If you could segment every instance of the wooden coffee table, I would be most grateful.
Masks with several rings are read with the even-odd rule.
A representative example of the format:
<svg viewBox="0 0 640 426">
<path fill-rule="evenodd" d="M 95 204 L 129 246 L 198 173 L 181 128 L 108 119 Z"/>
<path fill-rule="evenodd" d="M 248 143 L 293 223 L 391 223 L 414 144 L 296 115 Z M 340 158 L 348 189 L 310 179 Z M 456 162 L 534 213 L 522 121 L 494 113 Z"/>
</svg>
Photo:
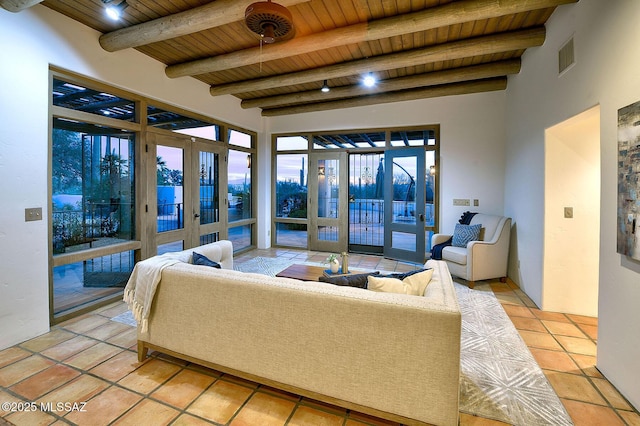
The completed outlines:
<svg viewBox="0 0 640 426">
<path fill-rule="evenodd" d="M 323 275 L 324 267 L 320 266 L 316 266 L 297 264 L 293 264 L 277 274 L 276 273 L 276 277 L 280 277 L 297 279 L 305 281 L 319 281 L 319 277 Z"/>
</svg>

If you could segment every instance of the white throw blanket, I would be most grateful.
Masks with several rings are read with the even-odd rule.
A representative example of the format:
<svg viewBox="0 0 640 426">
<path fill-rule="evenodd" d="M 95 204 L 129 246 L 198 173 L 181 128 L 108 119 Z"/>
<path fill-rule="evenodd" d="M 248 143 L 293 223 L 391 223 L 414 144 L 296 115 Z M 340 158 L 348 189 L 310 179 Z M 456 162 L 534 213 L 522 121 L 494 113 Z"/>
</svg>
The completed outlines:
<svg viewBox="0 0 640 426">
<path fill-rule="evenodd" d="M 161 277 L 162 270 L 166 267 L 182 262 L 188 262 L 192 252 L 188 251 L 186 252 L 174 252 L 152 257 L 137 263 L 129 279 L 124 291 L 124 300 L 128 305 L 134 317 L 140 325 L 143 333 L 148 330 L 148 320 L 156 289 Z"/>
</svg>

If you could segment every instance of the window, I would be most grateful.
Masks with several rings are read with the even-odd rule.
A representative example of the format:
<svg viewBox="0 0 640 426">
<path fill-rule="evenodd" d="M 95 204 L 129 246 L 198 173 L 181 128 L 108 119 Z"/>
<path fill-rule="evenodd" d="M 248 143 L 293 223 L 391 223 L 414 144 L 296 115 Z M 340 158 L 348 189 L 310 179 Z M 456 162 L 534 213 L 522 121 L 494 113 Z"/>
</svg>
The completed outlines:
<svg viewBox="0 0 640 426">
<path fill-rule="evenodd" d="M 55 119 L 52 134 L 52 198 L 53 246 L 54 254 L 64 253 L 98 245 L 103 246 L 131 240 L 135 237 L 134 204 L 134 134 L 113 129 L 59 119 Z"/>
<path fill-rule="evenodd" d="M 391 179 L 394 174 L 406 178 L 399 165 L 385 177 L 383 165 L 385 154 L 406 148 L 424 147 L 425 163 L 424 178 L 425 205 L 424 233 L 427 253 L 430 251 L 430 237 L 437 229 L 437 201 L 438 189 L 436 172 L 439 158 L 438 125 L 411 128 L 380 129 L 321 132 L 295 135 L 287 134 L 273 135 L 273 184 L 274 192 L 273 203 L 274 225 L 272 229 L 272 244 L 282 246 L 307 247 L 308 237 L 307 232 L 317 232 L 317 240 L 338 240 L 338 235 L 333 227 L 319 226 L 311 231 L 315 218 L 332 218 L 343 201 L 334 196 L 339 185 L 331 185 L 332 168 L 336 170 L 339 165 L 328 162 L 312 166 L 313 172 L 318 174 L 319 194 L 308 194 L 307 187 L 308 181 L 309 155 L 332 155 L 328 151 L 348 151 L 346 165 L 349 178 L 348 221 L 339 225 L 349 230 L 348 243 L 351 250 L 375 253 L 382 253 L 386 243 L 384 236 L 384 197 L 385 179 Z M 314 197 L 314 210 L 310 212 L 306 208 L 309 195 Z M 406 193 L 409 181 L 394 184 L 394 191 L 404 185 Z M 395 203 L 404 210 L 407 204 L 407 214 L 412 215 L 408 208 L 411 203 Z M 402 240 L 404 236 L 396 233 L 397 239 Z M 416 200 L 416 194 L 411 194 L 411 200 Z M 418 188 L 410 187 L 414 192 Z"/>
<path fill-rule="evenodd" d="M 161 107 L 154 105 L 147 106 L 147 120 L 150 127 L 167 130 L 213 141 L 220 141 L 220 126 L 208 120 L 190 116 Z"/>
<path fill-rule="evenodd" d="M 88 88 L 84 84 L 76 82 L 71 82 L 56 78 L 53 78 L 52 89 L 52 102 L 54 106 L 62 107 L 69 110 L 85 112 L 99 116 L 131 122 L 135 121 L 136 110 L 134 101 L 115 94 L 104 91 Z"/>
<path fill-rule="evenodd" d="M 60 318 L 100 301 L 120 296 L 134 265 L 134 252 L 136 248 L 135 171 L 136 136 L 139 125 L 134 122 L 136 114 L 135 102 L 125 96 L 60 78 L 52 78 L 52 105 L 56 108 L 52 117 L 51 142 L 51 249 L 53 254 L 52 279 L 53 318 Z M 78 112 L 93 114 L 91 118 L 78 120 Z M 114 119 L 122 123 L 117 127 L 113 126 Z"/>
<path fill-rule="evenodd" d="M 51 67 L 51 132 L 50 136 L 51 172 L 51 271 L 52 323 L 61 321 L 105 303 L 119 299 L 136 260 L 158 254 L 179 250 L 224 239 L 232 239 L 236 252 L 253 246 L 256 220 L 253 190 L 257 135 L 249 131 L 232 127 L 205 116 L 156 101 Z M 136 199 L 136 178 L 142 176 L 153 179 L 154 170 L 157 182 L 148 182 Z M 138 216 L 137 207 L 145 213 Z"/>
</svg>

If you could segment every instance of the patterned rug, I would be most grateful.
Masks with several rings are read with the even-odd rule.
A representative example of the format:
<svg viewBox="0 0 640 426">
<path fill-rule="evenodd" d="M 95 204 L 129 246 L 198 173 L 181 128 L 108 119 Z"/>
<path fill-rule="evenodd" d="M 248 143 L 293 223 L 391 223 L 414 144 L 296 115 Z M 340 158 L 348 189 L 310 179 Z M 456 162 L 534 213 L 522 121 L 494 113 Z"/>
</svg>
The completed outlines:
<svg viewBox="0 0 640 426">
<path fill-rule="evenodd" d="M 538 425 L 573 425 L 570 417 L 542 371 L 488 284 L 477 285 L 473 290 L 464 285 L 454 282 L 462 315 L 460 406 L 460 411 L 521 426 Z"/>
<path fill-rule="evenodd" d="M 564 407 L 491 289 L 487 284 L 479 284 L 472 290 L 464 285 L 454 282 L 462 315 L 460 411 L 469 414 L 492 419 L 519 426 L 573 425 Z M 238 271 L 260 273 L 273 276 L 293 263 L 320 264 L 308 262 L 296 262 L 286 259 L 257 257 L 234 267 Z M 136 326 L 130 311 L 111 319 Z"/>
</svg>

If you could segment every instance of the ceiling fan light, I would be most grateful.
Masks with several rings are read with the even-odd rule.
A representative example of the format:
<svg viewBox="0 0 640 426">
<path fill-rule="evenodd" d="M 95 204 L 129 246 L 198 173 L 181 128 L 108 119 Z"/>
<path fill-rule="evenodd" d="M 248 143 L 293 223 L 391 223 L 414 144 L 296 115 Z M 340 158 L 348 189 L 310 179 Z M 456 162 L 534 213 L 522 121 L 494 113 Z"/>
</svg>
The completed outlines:
<svg viewBox="0 0 640 426">
<path fill-rule="evenodd" d="M 267 44 L 275 43 L 275 39 L 274 26 L 270 24 L 266 24 L 265 26 L 264 24 L 264 32 L 261 34 L 263 42 Z"/>
<path fill-rule="evenodd" d="M 292 15 L 287 8 L 277 3 L 273 3 L 270 1 L 261 1 L 250 4 L 245 11 L 245 24 L 251 31 L 261 36 L 264 43 L 273 43 L 277 38 L 281 38 L 291 33 L 293 29 Z"/>
</svg>

